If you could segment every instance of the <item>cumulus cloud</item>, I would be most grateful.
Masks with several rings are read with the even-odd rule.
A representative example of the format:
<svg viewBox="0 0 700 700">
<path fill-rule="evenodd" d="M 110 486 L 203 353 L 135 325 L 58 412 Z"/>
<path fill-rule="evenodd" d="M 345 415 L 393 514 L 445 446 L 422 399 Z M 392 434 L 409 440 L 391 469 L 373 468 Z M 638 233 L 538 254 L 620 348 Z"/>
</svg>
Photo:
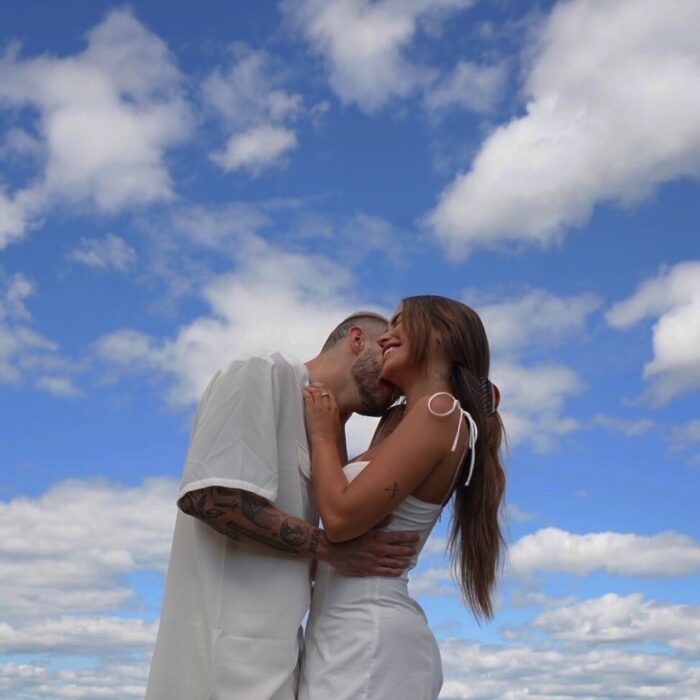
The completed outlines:
<svg viewBox="0 0 700 700">
<path fill-rule="evenodd" d="M 263 125 L 251 128 L 244 132 L 231 136 L 224 151 L 213 156 L 214 161 L 227 171 L 231 171 L 243 168 L 248 168 L 255 174 L 259 174 L 262 170 L 274 164 L 279 164 L 281 157 L 297 146 L 297 138 L 294 132 L 284 127 L 268 125 Z"/>
<path fill-rule="evenodd" d="M 133 265 L 136 259 L 136 254 L 133 248 L 122 238 L 110 233 L 101 239 L 81 238 L 78 246 L 69 253 L 69 258 L 89 267 L 123 272 Z"/>
<path fill-rule="evenodd" d="M 664 644 L 676 651 L 697 657 L 700 653 L 700 605 L 671 604 L 648 600 L 640 593 L 622 596 L 612 592 L 599 598 L 545 611 L 535 618 L 533 625 L 547 631 L 554 639 L 585 644 L 605 643 L 650 642 Z"/>
<path fill-rule="evenodd" d="M 186 405 L 197 401 L 214 372 L 235 357 L 284 349 L 304 360 L 316 355 L 330 330 L 354 309 L 367 307 L 366 303 L 356 302 L 350 272 L 323 256 L 288 252 L 251 235 L 239 243 L 236 270 L 215 277 L 203 287 L 202 295 L 211 312 L 181 327 L 176 336 L 170 339 L 157 339 L 133 329 L 122 329 L 102 337 L 97 343 L 97 352 L 104 359 L 121 366 L 164 375 L 171 381 L 167 400 L 174 405 Z"/>
<path fill-rule="evenodd" d="M 700 419 L 695 419 L 673 427 L 670 434 L 669 440 L 671 447 L 675 450 L 697 450 L 700 445 Z M 696 451 L 690 458 L 691 463 L 700 464 L 700 451 Z"/>
<path fill-rule="evenodd" d="M 597 697 L 613 700 L 630 700 L 636 698 L 658 698 L 690 700 L 700 694 L 700 679 L 693 664 L 681 659 L 658 653 L 600 648 L 572 648 L 558 649 L 547 646 L 502 646 L 482 644 L 460 639 L 447 639 L 440 644 L 445 678 L 441 696 L 447 699 L 491 700 L 495 698 L 506 700 L 573 700 Z"/>
<path fill-rule="evenodd" d="M 65 58 L 46 55 L 24 59 L 15 45 L 0 60 L 0 108 L 10 110 L 33 109 L 37 116 L 34 124 L 44 155 L 39 171 L 27 188 L 11 193 L 0 193 L 0 246 L 22 236 L 32 220 L 54 203 L 85 203 L 100 212 L 112 213 L 132 205 L 141 205 L 173 197 L 172 183 L 164 158 L 166 151 L 189 137 L 193 124 L 190 109 L 184 97 L 182 76 L 165 44 L 145 27 L 127 10 L 115 10 L 87 34 L 87 49 Z"/>
<path fill-rule="evenodd" d="M 537 358 L 555 346 L 584 335 L 591 316 L 601 305 L 601 300 L 593 294 L 581 294 L 562 298 L 544 289 L 530 289 L 520 295 L 493 302 L 475 290 L 467 291 L 464 296 L 465 302 L 476 308 L 484 323 L 493 355 L 491 377 L 499 387 L 502 398 L 499 411 L 503 417 L 510 445 L 527 442 L 538 451 L 549 451 L 560 437 L 581 427 L 579 421 L 565 415 L 565 405 L 568 399 L 584 391 L 585 385 L 576 372 L 569 367 L 549 361 L 538 362 Z"/>
<path fill-rule="evenodd" d="M 600 427 L 612 431 L 621 433 L 629 437 L 635 437 L 647 433 L 657 425 L 656 420 L 645 418 L 631 419 L 599 413 L 593 416 L 589 423 L 590 427 Z"/>
<path fill-rule="evenodd" d="M 71 379 L 67 377 L 45 375 L 38 378 L 36 382 L 37 387 L 44 390 L 53 395 L 59 397 L 72 397 L 81 395 L 80 390 L 76 387 Z"/>
<path fill-rule="evenodd" d="M 491 376 L 501 391 L 502 398 L 499 410 L 505 425 L 509 443 L 514 444 L 521 442 L 528 443 L 540 452 L 551 450 L 560 437 L 580 427 L 578 420 L 562 414 L 567 399 L 582 392 L 585 386 L 576 373 L 565 365 L 545 364 L 526 366 L 513 362 L 495 361 L 492 366 Z"/>
<path fill-rule="evenodd" d="M 0 251 L 13 241 L 21 239 L 30 223 L 36 221 L 40 207 L 40 197 L 38 192 L 32 189 L 9 194 L 0 184 Z"/>
<path fill-rule="evenodd" d="M 687 535 L 671 532 L 666 532 L 651 536 L 646 536 L 627 533 L 605 532 L 578 534 L 550 526 L 522 538 L 513 544 L 509 551 L 509 565 L 516 576 L 538 571 L 561 571 L 581 575 L 599 570 L 621 575 L 657 576 L 663 577 L 684 575 L 700 572 L 700 545 Z"/>
<path fill-rule="evenodd" d="M 0 664 L 0 694 L 6 698 L 32 698 L 32 700 L 56 700 L 60 698 L 78 698 L 108 700 L 124 700 L 128 698 L 142 699 L 145 693 L 148 668 L 146 660 L 140 662 L 132 661 L 128 662 L 112 660 L 94 667 L 66 668 L 64 663 L 62 668 L 50 663 L 45 664 L 40 662 L 24 663 L 10 662 Z"/>
<path fill-rule="evenodd" d="M 129 487 L 103 482 L 67 481 L 55 485 L 36 498 L 20 497 L 0 504 L 0 557 L 3 561 L 0 577 L 0 615 L 11 627 L 0 629 L 1 644 L 9 644 L 11 639 L 21 640 L 35 619 L 45 625 L 49 619 L 60 620 L 69 641 L 81 623 L 74 616 L 100 613 L 127 605 L 135 592 L 125 584 L 123 577 L 138 570 L 152 570 L 163 572 L 168 558 L 174 521 L 177 484 L 172 479 L 151 479 L 138 486 Z M 112 630 L 116 635 L 118 630 L 109 626 L 109 621 L 95 618 L 85 623 L 90 635 Z M 140 628 L 139 634 L 151 634 Z"/>
<path fill-rule="evenodd" d="M 284 155 L 297 147 L 297 136 L 290 126 L 305 111 L 301 94 L 287 92 L 284 88 L 286 78 L 283 68 L 265 50 L 254 50 L 242 43 L 232 45 L 232 62 L 227 70 L 218 69 L 211 73 L 203 85 L 204 100 L 223 120 L 227 129 L 231 134 L 223 151 L 212 154 L 212 159 L 226 171 L 247 169 L 257 175 L 265 169 L 282 164 Z"/>
<path fill-rule="evenodd" d="M 132 487 L 103 481 L 75 480 L 61 481 L 36 497 L 23 496 L 0 502 L 0 626 L 0 693 L 1 697 L 63 698 L 105 698 L 113 700 L 143 697 L 150 650 L 155 639 L 157 623 L 129 577 L 146 572 L 164 573 L 169 554 L 176 509 L 177 483 L 174 479 L 152 478 Z M 64 660 L 70 656 L 83 657 L 75 666 Z"/>
<path fill-rule="evenodd" d="M 93 654 L 96 649 L 108 649 L 112 652 L 119 651 L 143 650 L 150 647 L 155 641 L 157 622 L 147 623 L 140 619 L 99 616 L 93 617 L 65 616 L 54 619 L 40 621 L 17 627 L 4 623 L 0 623 L 0 653 L 8 654 L 13 653 L 61 652 L 68 654 Z"/>
<path fill-rule="evenodd" d="M 491 377 L 499 386 L 502 396 L 500 412 L 504 420 L 510 444 L 528 443 L 539 451 L 547 451 L 554 447 L 560 437 L 579 429 L 602 428 L 631 436 L 643 435 L 655 427 L 657 422 L 648 418 L 627 418 L 599 413 L 584 421 L 565 416 L 566 401 L 587 389 L 584 382 L 573 369 L 565 365 L 536 361 L 539 356 L 555 347 L 586 336 L 592 318 L 602 305 L 602 300 L 597 295 L 586 293 L 569 296 L 558 296 L 546 290 L 534 288 L 495 303 L 477 290 L 468 290 L 463 296 L 465 302 L 476 308 L 485 325 L 493 357 Z M 664 295 L 659 288 L 649 289 L 647 297 L 662 308 Z M 629 312 L 619 313 L 614 309 L 608 313 L 608 319 L 629 318 Z M 683 290 L 692 289 L 691 285 L 679 285 Z M 694 269 L 685 277 L 694 279 Z M 640 306 L 633 301 L 635 310 Z M 678 298 L 685 299 L 682 292 Z"/>
<path fill-rule="evenodd" d="M 686 261 L 671 267 L 662 268 L 656 276 L 644 281 L 630 297 L 614 305 L 607 314 L 608 323 L 617 328 L 627 328 L 649 318 L 656 319 L 652 331 L 653 359 L 644 366 L 644 377 L 651 382 L 648 395 L 657 403 L 665 403 L 681 393 L 696 390 L 700 385 L 700 261 Z"/>
<path fill-rule="evenodd" d="M 32 318 L 26 302 L 35 292 L 34 284 L 19 272 L 4 279 L 0 279 L 0 383 L 19 384 L 30 376 L 39 376 L 36 384 L 38 388 L 58 396 L 76 395 L 79 391 L 74 387 L 70 374 L 73 370 L 72 364 L 58 354 L 59 347 L 56 343 L 38 332 L 32 326 Z M 48 371 L 54 374 L 43 375 Z"/>
<path fill-rule="evenodd" d="M 672 429 L 671 438 L 672 443 L 680 447 L 698 443 L 700 443 L 700 419 L 696 419 L 677 426 Z"/>
<path fill-rule="evenodd" d="M 523 294 L 495 303 L 479 304 L 478 309 L 487 331 L 492 350 L 497 354 L 509 354 L 515 351 L 532 348 L 535 344 L 539 346 L 550 346 L 584 333 L 590 315 L 602 305 L 601 300 L 594 294 L 583 294 L 567 297 L 560 297 L 542 289 L 532 289 Z"/>
<path fill-rule="evenodd" d="M 364 111 L 373 112 L 382 107 L 393 98 L 404 97 L 429 84 L 433 77 L 430 70 L 411 60 L 408 51 L 422 26 L 429 22 L 433 28 L 452 14 L 471 5 L 473 0 L 410 0 L 406 3 L 392 0 L 342 0 L 332 3 L 319 0 L 286 1 L 282 5 L 283 12 L 292 25 L 300 31 L 310 43 L 314 51 L 323 57 L 331 87 L 344 103 L 356 103 Z"/>
<path fill-rule="evenodd" d="M 585 223 L 597 203 L 613 201 L 627 205 L 647 198 L 656 186 L 675 178 L 699 175 L 700 163 L 700 46 L 695 38 L 700 21 L 700 7 L 695 0 L 680 0 L 671 4 L 647 0 L 574 0 L 557 4 L 545 21 L 523 89 L 527 100 L 524 114 L 497 128 L 482 145 L 469 172 L 459 174 L 443 191 L 434 210 L 425 219 L 451 255 L 463 257 L 476 247 L 503 248 L 510 242 L 545 246 L 560 239 L 565 228 Z"/>
<path fill-rule="evenodd" d="M 487 113 L 493 110 L 502 93 L 507 76 L 507 70 L 504 64 L 489 65 L 483 66 L 467 61 L 460 61 L 451 72 L 432 85 L 427 89 L 424 97 L 425 105 L 429 112 L 438 115 L 452 108 L 462 108 L 477 112 Z"/>
</svg>

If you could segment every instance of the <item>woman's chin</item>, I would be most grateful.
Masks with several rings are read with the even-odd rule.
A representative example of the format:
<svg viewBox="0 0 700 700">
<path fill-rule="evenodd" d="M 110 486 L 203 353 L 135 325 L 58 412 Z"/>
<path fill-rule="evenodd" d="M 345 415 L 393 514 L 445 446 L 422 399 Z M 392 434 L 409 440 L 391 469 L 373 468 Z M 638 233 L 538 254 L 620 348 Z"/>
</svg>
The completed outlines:
<svg viewBox="0 0 700 700">
<path fill-rule="evenodd" d="M 395 385 L 397 377 L 396 373 L 390 365 L 388 366 L 383 366 L 380 374 L 380 378 L 385 381 L 391 383 Z"/>
</svg>

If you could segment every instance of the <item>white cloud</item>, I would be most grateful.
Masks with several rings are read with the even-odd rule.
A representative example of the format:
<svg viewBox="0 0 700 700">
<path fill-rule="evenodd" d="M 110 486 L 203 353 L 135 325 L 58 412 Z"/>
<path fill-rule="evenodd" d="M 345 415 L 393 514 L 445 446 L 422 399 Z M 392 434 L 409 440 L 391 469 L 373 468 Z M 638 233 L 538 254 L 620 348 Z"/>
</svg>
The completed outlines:
<svg viewBox="0 0 700 700">
<path fill-rule="evenodd" d="M 581 427 L 578 421 L 564 414 L 566 400 L 584 391 L 585 385 L 575 371 L 564 365 L 533 361 L 537 354 L 584 334 L 590 317 L 601 305 L 600 299 L 592 294 L 581 294 L 562 298 L 542 289 L 531 289 L 522 294 L 494 303 L 475 290 L 468 290 L 463 296 L 466 303 L 476 308 L 484 323 L 492 353 L 491 379 L 498 385 L 501 392 L 500 412 L 505 424 L 508 440 L 511 445 L 523 442 L 530 443 L 537 451 L 549 451 L 560 437 Z M 524 355 L 528 357 L 528 364 L 523 363 Z"/>
<path fill-rule="evenodd" d="M 319 0 L 286 1 L 282 3 L 283 11 L 292 24 L 303 33 L 315 51 L 323 56 L 332 89 L 344 103 L 356 103 L 363 111 L 374 112 L 393 98 L 406 96 L 430 82 L 432 76 L 429 70 L 410 60 L 407 53 L 422 23 L 431 22 L 433 27 L 450 15 L 472 4 L 472 0 L 411 0 L 400 2 L 393 0 L 341 0 L 331 3 Z"/>
<path fill-rule="evenodd" d="M 584 385 L 574 371 L 563 365 L 542 364 L 527 367 L 513 362 L 495 361 L 492 365 L 491 379 L 499 386 L 501 396 L 500 413 L 504 422 L 509 443 L 514 444 L 521 442 L 530 443 L 537 451 L 548 451 L 553 447 L 559 437 L 581 427 L 575 419 L 564 416 L 562 412 L 566 399 L 583 391 Z"/>
<path fill-rule="evenodd" d="M 270 167 L 283 164 L 282 157 L 297 146 L 297 136 L 290 126 L 304 111 L 302 95 L 295 93 L 290 93 L 283 89 L 286 78 L 282 67 L 278 65 L 270 54 L 263 50 L 253 50 L 240 42 L 232 46 L 233 62 L 227 71 L 215 70 L 206 80 L 203 86 L 204 100 L 222 117 L 228 130 L 232 132 L 224 150 L 212 155 L 212 160 L 228 171 L 246 168 L 257 174 Z"/>
<path fill-rule="evenodd" d="M 630 297 L 614 305 L 607 314 L 608 323 L 617 328 L 626 328 L 650 317 L 657 319 L 652 330 L 653 359 L 644 366 L 644 377 L 652 382 L 648 390 L 652 399 L 658 403 L 665 403 L 679 394 L 697 389 L 700 385 L 700 261 L 686 261 L 669 268 L 663 268 L 656 276 L 644 281 Z"/>
<path fill-rule="evenodd" d="M 448 565 L 418 570 L 410 573 L 409 586 L 411 595 L 416 596 L 460 596 L 459 591 L 454 580 L 451 567 Z"/>
<path fill-rule="evenodd" d="M 81 624 L 72 618 L 77 614 L 87 615 L 123 607 L 133 598 L 135 592 L 124 583 L 123 576 L 138 570 L 164 570 L 168 558 L 176 507 L 177 482 L 170 479 L 149 479 L 138 486 L 126 487 L 105 482 L 67 481 L 55 485 L 36 498 L 18 497 L 7 502 L 0 501 L 0 558 L 4 561 L 0 573 L 0 617 L 14 628 L 2 634 L 3 639 L 20 638 L 31 624 L 60 618 L 62 628 L 74 630 Z M 110 623 L 93 620 L 91 630 L 103 629 Z M 67 639 L 74 633 L 66 631 Z"/>
<path fill-rule="evenodd" d="M 543 289 L 533 289 L 524 294 L 496 303 L 479 304 L 478 309 L 488 334 L 490 346 L 495 354 L 511 353 L 516 350 L 527 350 L 535 345 L 542 346 L 560 342 L 572 336 L 581 335 L 584 331 L 590 315 L 600 307 L 602 301 L 594 294 L 584 294 L 568 297 L 558 297 Z"/>
<path fill-rule="evenodd" d="M 671 604 L 648 600 L 640 593 L 622 596 L 612 592 L 601 597 L 545 611 L 536 617 L 532 624 L 547 631 L 554 639 L 584 644 L 609 643 L 645 642 L 662 643 L 676 651 L 697 657 L 700 653 L 700 605 Z"/>
<path fill-rule="evenodd" d="M 133 248 L 123 239 L 110 233 L 101 239 L 81 238 L 78 246 L 68 254 L 70 258 L 89 267 L 104 269 L 112 269 L 122 272 L 126 271 L 136 261 L 136 254 Z"/>
<path fill-rule="evenodd" d="M 141 619 L 99 616 L 92 617 L 72 616 L 65 616 L 47 620 L 43 619 L 33 623 L 16 627 L 5 623 L 0 623 L 0 653 L 6 654 L 19 653 L 55 652 L 59 650 L 65 654 L 92 654 L 99 649 L 109 649 L 110 653 L 117 651 L 146 650 L 155 642 L 157 622 L 147 623 Z"/>
<path fill-rule="evenodd" d="M 27 190 L 10 195 L 4 191 L 0 183 L 0 250 L 12 242 L 21 238 L 30 222 L 34 220 L 35 215 L 38 209 L 37 197 L 35 191 Z"/>
<path fill-rule="evenodd" d="M 506 520 L 513 520 L 519 522 L 527 522 L 536 519 L 538 513 L 532 512 L 528 512 L 514 504 L 507 504 L 505 509 L 506 513 Z"/>
<path fill-rule="evenodd" d="M 584 224 L 598 202 L 615 201 L 626 205 L 646 198 L 659 184 L 684 176 L 697 176 L 700 171 L 700 45 L 697 41 L 700 7 L 695 0 L 660 3 L 655 0 L 575 0 L 557 3 L 544 24 L 524 88 L 527 100 L 526 113 L 495 130 L 484 142 L 468 173 L 459 174 L 441 194 L 436 208 L 427 216 L 427 222 L 450 253 L 460 258 L 476 247 L 504 248 L 509 241 L 546 246 L 561 238 L 564 228 Z"/>
<path fill-rule="evenodd" d="M 259 174 L 263 169 L 279 163 L 282 156 L 297 147 L 297 139 L 294 132 L 284 127 L 269 125 L 261 125 L 231 136 L 223 153 L 216 154 L 211 158 L 226 171 L 231 171 L 247 168 L 254 174 Z"/>
<path fill-rule="evenodd" d="M 700 419 L 695 419 L 684 424 L 678 425 L 673 428 L 671 434 L 671 439 L 674 444 L 678 446 L 685 446 L 691 444 L 700 443 Z"/>
<path fill-rule="evenodd" d="M 146 600 L 139 597 L 129 576 L 145 572 L 163 573 L 168 559 L 176 510 L 177 480 L 154 477 L 134 486 L 87 480 L 70 480 L 58 483 L 36 497 L 17 497 L 0 503 L 0 652 L 5 659 L 20 657 L 24 663 L 0 663 L 0 696 L 10 698 L 110 698 L 143 697 L 149 654 L 154 641 L 157 624 Z M 78 663 L 65 662 L 67 656 L 81 657 Z"/>
<path fill-rule="evenodd" d="M 67 377 L 53 376 L 46 375 L 38 378 L 36 382 L 37 387 L 44 390 L 53 395 L 59 397 L 73 397 L 81 394 L 80 390 L 76 387 L 71 379 Z"/>
<path fill-rule="evenodd" d="M 148 666 L 145 660 L 141 663 L 112 660 L 94 667 L 66 668 L 64 663 L 58 668 L 53 664 L 8 662 L 0 664 L 0 695 L 5 698 L 41 700 L 77 699 L 94 700 L 124 700 L 128 698 L 143 699 L 145 691 Z"/>
<path fill-rule="evenodd" d="M 486 645 L 459 639 L 447 639 L 440 644 L 445 678 L 441 695 L 446 700 L 468 699 L 477 700 L 578 700 L 594 698 L 617 700 L 648 699 L 691 700 L 700 694 L 700 678 L 694 665 L 684 660 L 657 653 L 600 648 L 582 648 L 556 649 L 551 647 Z"/>
<path fill-rule="evenodd" d="M 507 76 L 507 71 L 504 64 L 482 66 L 471 62 L 462 60 L 457 65 L 452 72 L 430 87 L 425 94 L 425 105 L 429 112 L 439 114 L 451 108 L 457 107 L 478 112 L 489 112 L 493 110 L 502 93 Z"/>
<path fill-rule="evenodd" d="M 366 308 L 366 303 L 353 303 L 352 278 L 348 271 L 323 256 L 288 252 L 270 245 L 261 239 L 251 236 L 238 241 L 236 270 L 214 278 L 203 287 L 202 294 L 211 311 L 180 328 L 174 339 L 158 340 L 132 329 L 123 329 L 102 337 L 97 343 L 97 352 L 105 359 L 128 369 L 145 370 L 172 380 L 168 395 L 169 403 L 184 405 L 197 401 L 214 372 L 235 357 L 284 349 L 303 360 L 309 359 L 318 353 L 328 333 L 343 318 L 357 308 Z"/>
<path fill-rule="evenodd" d="M 669 441 L 672 448 L 676 450 L 686 450 L 697 449 L 700 444 L 700 419 L 696 419 L 685 423 L 674 426 L 671 431 Z M 691 463 L 700 465 L 700 452 L 696 452 L 688 458 Z"/>
<path fill-rule="evenodd" d="M 0 282 L 0 383 L 20 384 L 27 376 L 49 371 L 55 374 L 40 377 L 37 383 L 38 388 L 48 391 L 56 395 L 68 395 L 75 388 L 69 375 L 73 370 L 72 365 L 58 354 L 58 345 L 32 328 L 31 323 L 31 315 L 26 305 L 26 300 L 36 292 L 34 286 L 23 274 L 17 273 Z"/>
<path fill-rule="evenodd" d="M 54 203 L 86 203 L 101 212 L 111 213 L 127 207 L 172 198 L 172 183 L 164 159 L 165 152 L 189 136 L 193 123 L 189 108 L 183 96 L 182 77 L 164 43 L 147 29 L 127 10 L 116 10 L 87 34 L 87 48 L 78 54 L 62 58 L 47 55 L 23 59 L 15 46 L 0 59 L 0 108 L 15 110 L 32 107 L 38 115 L 36 126 L 45 154 L 45 163 L 33 182 L 26 189 L 0 196 L 0 213 L 10 216 L 0 218 L 0 246 L 21 237 L 33 218 Z"/>
<path fill-rule="evenodd" d="M 242 43 L 236 43 L 231 47 L 232 59 L 231 65 L 226 72 L 219 69 L 212 72 L 205 81 L 202 88 L 205 101 L 222 116 L 233 130 L 243 130 L 265 122 L 279 122 L 297 117 L 303 109 L 303 97 L 297 93 L 290 93 L 283 89 L 286 78 L 283 67 L 265 50 L 254 50 Z"/>
<path fill-rule="evenodd" d="M 651 536 L 628 533 L 605 532 L 578 534 L 550 526 L 522 538 L 511 546 L 509 552 L 509 563 L 515 576 L 537 571 L 561 571 L 581 575 L 600 569 L 613 574 L 651 576 L 678 576 L 700 572 L 700 545 L 688 536 L 673 532 L 666 532 Z"/>
<path fill-rule="evenodd" d="M 346 424 L 346 437 L 348 453 L 350 459 L 366 451 L 370 444 L 378 423 L 378 418 L 353 414 Z"/>
<path fill-rule="evenodd" d="M 629 419 L 600 413 L 593 416 L 589 424 L 593 427 L 601 427 L 615 432 L 619 432 L 630 437 L 635 437 L 647 433 L 657 425 L 656 421 L 648 418 L 636 419 Z"/>
</svg>

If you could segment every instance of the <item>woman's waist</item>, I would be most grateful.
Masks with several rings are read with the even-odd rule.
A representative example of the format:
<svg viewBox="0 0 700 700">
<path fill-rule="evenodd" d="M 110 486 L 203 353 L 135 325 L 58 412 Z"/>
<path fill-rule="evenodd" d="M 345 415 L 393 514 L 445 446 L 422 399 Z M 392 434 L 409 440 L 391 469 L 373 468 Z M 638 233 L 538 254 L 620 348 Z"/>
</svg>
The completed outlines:
<svg viewBox="0 0 700 700">
<path fill-rule="evenodd" d="M 406 573 L 401 577 L 375 576 L 345 576 L 329 566 L 320 564 L 312 597 L 312 609 L 321 603 L 325 608 L 332 605 L 338 606 L 380 604 L 414 608 L 418 605 L 408 592 L 407 579 Z"/>
</svg>

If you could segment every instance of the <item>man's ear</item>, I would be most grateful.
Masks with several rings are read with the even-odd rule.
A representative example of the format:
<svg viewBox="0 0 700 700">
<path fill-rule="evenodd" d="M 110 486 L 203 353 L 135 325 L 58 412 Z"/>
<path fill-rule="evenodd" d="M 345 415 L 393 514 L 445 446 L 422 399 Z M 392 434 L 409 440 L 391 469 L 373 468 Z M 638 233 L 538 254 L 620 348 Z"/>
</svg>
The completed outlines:
<svg viewBox="0 0 700 700">
<path fill-rule="evenodd" d="M 354 355 L 358 355 L 364 347 L 365 341 L 365 334 L 362 328 L 358 326 L 352 326 L 348 332 L 347 337 L 350 348 Z"/>
</svg>

